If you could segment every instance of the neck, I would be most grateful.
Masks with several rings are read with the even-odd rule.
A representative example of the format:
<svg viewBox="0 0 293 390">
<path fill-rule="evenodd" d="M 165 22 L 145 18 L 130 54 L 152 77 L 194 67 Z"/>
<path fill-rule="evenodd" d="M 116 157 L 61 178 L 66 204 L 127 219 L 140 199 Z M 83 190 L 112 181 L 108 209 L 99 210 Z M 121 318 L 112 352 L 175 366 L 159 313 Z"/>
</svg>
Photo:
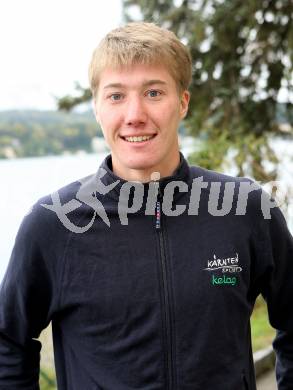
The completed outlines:
<svg viewBox="0 0 293 390">
<path fill-rule="evenodd" d="M 170 163 L 165 164 L 160 164 L 156 167 L 137 169 L 132 168 L 125 170 L 120 168 L 119 164 L 115 164 L 112 157 L 112 169 L 114 174 L 119 177 L 127 181 L 131 181 L 145 183 L 155 180 L 158 180 L 172 175 L 175 171 L 179 165 L 180 161 L 180 156 L 179 152 L 175 159 Z"/>
</svg>

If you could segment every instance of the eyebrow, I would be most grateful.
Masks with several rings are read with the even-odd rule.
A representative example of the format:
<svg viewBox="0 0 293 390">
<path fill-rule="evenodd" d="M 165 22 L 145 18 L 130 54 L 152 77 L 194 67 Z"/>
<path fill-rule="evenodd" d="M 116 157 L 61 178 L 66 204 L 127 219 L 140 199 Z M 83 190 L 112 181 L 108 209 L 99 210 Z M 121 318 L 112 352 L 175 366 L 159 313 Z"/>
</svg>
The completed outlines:
<svg viewBox="0 0 293 390">
<path fill-rule="evenodd" d="M 148 86 L 156 84 L 164 85 L 168 84 L 164 81 L 159 79 L 152 79 L 154 80 L 149 80 L 145 81 L 142 85 L 144 87 L 148 87 Z M 107 84 L 103 89 L 116 88 L 125 88 L 126 86 L 125 84 L 119 83 L 109 83 L 111 84 Z"/>
</svg>

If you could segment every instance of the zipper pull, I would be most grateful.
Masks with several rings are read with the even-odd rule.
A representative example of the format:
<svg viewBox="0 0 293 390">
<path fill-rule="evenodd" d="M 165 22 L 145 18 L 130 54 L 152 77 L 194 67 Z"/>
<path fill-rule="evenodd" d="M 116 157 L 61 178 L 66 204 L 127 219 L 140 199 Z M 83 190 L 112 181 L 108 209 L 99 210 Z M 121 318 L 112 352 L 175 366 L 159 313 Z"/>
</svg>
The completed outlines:
<svg viewBox="0 0 293 390">
<path fill-rule="evenodd" d="M 156 202 L 155 217 L 156 217 L 155 224 L 156 230 L 160 230 L 161 228 L 161 217 L 162 199 L 162 195 L 160 187 L 159 186 L 158 198 Z"/>
<path fill-rule="evenodd" d="M 162 202 L 158 201 L 156 203 L 156 214 L 155 212 L 156 219 L 155 224 L 156 230 L 159 230 L 161 227 L 161 203 Z"/>
</svg>

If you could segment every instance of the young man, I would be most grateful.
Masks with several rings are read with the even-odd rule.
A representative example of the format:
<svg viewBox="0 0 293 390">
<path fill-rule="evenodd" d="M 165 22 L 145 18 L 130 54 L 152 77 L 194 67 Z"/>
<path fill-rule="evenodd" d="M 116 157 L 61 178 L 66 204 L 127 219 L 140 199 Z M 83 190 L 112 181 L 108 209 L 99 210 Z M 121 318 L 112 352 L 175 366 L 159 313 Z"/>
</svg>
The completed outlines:
<svg viewBox="0 0 293 390">
<path fill-rule="evenodd" d="M 90 68 L 90 82 L 93 93 L 95 114 L 112 151 L 95 175 L 78 181 L 39 201 L 22 223 L 0 294 L 0 390 L 38 389 L 40 343 L 36 339 L 44 328 L 52 321 L 58 389 L 65 390 L 95 389 L 126 390 L 134 389 L 225 390 L 256 389 L 252 356 L 249 319 L 257 296 L 262 293 L 267 301 L 271 324 L 279 331 L 274 346 L 277 353 L 277 375 L 280 390 L 293 389 L 293 315 L 291 301 L 293 294 L 293 241 L 281 213 L 253 182 L 243 179 L 230 177 L 189 165 L 179 151 L 177 130 L 188 109 L 191 62 L 189 52 L 173 33 L 148 23 L 133 23 L 110 32 L 94 52 Z"/>
</svg>

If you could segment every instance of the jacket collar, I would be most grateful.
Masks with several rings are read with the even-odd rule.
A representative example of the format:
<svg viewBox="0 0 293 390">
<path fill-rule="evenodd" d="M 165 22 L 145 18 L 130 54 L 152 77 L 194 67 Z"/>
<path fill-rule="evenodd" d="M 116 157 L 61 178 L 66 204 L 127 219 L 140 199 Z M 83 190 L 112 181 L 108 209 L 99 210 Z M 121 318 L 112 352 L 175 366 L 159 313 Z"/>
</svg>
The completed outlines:
<svg viewBox="0 0 293 390">
<path fill-rule="evenodd" d="M 100 169 L 104 170 L 105 174 L 102 176 L 101 180 L 105 186 L 109 186 L 115 182 L 117 182 L 116 186 L 113 189 L 109 194 L 113 199 L 118 201 L 119 199 L 120 190 L 124 183 L 127 183 L 127 181 L 119 177 L 113 173 L 112 168 L 112 160 L 111 155 L 108 155 L 101 164 Z M 177 168 L 172 175 L 163 178 L 158 181 L 161 193 L 163 193 L 166 186 L 169 182 L 174 181 L 182 181 L 186 183 L 190 187 L 192 180 L 191 175 L 190 168 L 185 158 L 180 151 L 180 162 Z M 149 183 L 143 183 L 145 195 L 148 191 Z M 178 192 L 177 195 L 179 198 L 182 193 Z"/>
</svg>

